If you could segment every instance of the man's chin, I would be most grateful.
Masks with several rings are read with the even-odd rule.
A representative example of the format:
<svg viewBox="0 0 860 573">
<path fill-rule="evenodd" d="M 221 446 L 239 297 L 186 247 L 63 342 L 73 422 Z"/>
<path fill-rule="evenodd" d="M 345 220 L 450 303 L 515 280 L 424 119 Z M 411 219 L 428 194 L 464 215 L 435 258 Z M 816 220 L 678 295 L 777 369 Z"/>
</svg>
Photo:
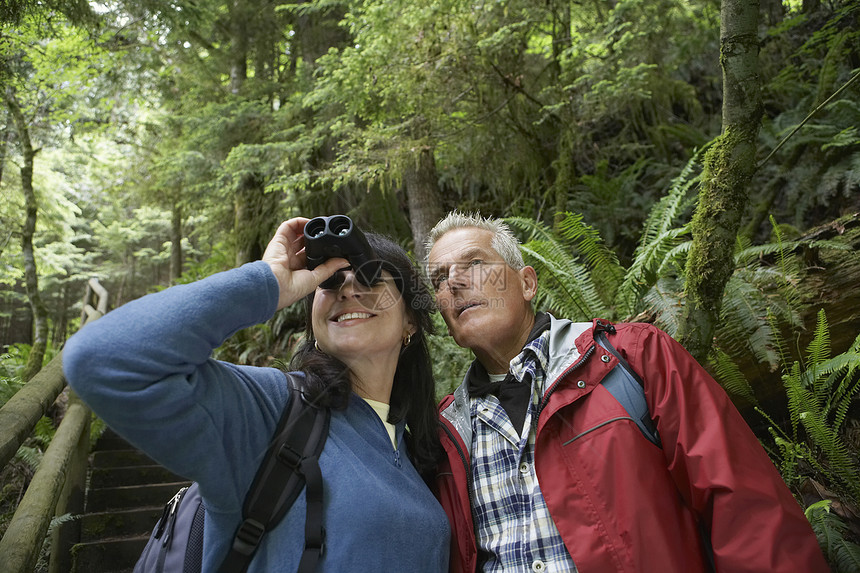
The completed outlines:
<svg viewBox="0 0 860 573">
<path fill-rule="evenodd" d="M 479 332 L 476 332 L 472 329 L 467 329 L 463 331 L 451 332 L 452 337 L 457 345 L 463 348 L 473 350 L 482 346 L 482 342 L 486 343 L 488 336 L 486 335 L 482 336 Z"/>
</svg>

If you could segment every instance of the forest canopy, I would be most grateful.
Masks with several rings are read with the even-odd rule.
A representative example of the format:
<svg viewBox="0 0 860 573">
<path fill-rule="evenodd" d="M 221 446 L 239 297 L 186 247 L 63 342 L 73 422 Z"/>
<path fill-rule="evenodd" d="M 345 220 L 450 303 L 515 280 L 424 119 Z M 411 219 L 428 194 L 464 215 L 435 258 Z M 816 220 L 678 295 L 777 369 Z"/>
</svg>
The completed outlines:
<svg viewBox="0 0 860 573">
<path fill-rule="evenodd" d="M 683 330 L 684 322 L 652 298 L 683 293 L 685 259 L 706 155 L 726 132 L 720 2 L 710 1 L 626 0 L 584 3 L 388 1 L 338 2 L 112 1 L 108 2 L 12 0 L 0 12 L 0 73 L 5 101 L 0 121 L 0 284 L 0 344 L 45 340 L 58 346 L 74 328 L 85 280 L 95 275 L 108 287 L 114 306 L 171 283 L 187 281 L 258 258 L 277 224 L 288 217 L 346 213 L 366 228 L 391 235 L 421 259 L 425 232 L 443 213 L 455 209 L 530 221 L 561 238 L 561 223 L 576 215 L 616 260 L 615 277 L 633 264 L 644 275 L 622 284 L 645 285 L 625 301 L 606 300 L 604 310 L 615 320 L 643 316 Z M 857 212 L 860 183 L 860 108 L 857 82 L 860 7 L 852 1 L 763 2 L 753 23 L 758 104 L 749 181 L 744 186 L 737 249 L 798 238 L 808 231 Z M 641 266 L 642 250 L 656 222 L 674 230 L 673 255 L 651 270 Z M 301 321 L 297 310 L 281 321 L 287 339 Z M 536 229 L 521 224 L 522 241 L 535 240 Z M 677 200 L 669 213 L 661 208 L 674 191 Z M 584 247 L 566 243 L 577 257 Z"/>
</svg>

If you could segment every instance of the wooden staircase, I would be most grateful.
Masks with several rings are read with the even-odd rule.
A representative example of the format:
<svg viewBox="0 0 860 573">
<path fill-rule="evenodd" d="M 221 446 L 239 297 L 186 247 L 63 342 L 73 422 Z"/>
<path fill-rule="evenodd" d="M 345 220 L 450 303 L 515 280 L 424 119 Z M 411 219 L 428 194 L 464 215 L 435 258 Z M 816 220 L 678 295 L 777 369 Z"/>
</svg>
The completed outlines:
<svg viewBox="0 0 860 573">
<path fill-rule="evenodd" d="M 80 525 L 80 542 L 72 545 L 69 570 L 73 573 L 118 573 L 131 572 L 168 500 L 182 487 L 190 483 L 163 468 L 108 429 L 97 442 L 90 460 L 90 473 L 85 502 L 85 508 Z"/>
</svg>

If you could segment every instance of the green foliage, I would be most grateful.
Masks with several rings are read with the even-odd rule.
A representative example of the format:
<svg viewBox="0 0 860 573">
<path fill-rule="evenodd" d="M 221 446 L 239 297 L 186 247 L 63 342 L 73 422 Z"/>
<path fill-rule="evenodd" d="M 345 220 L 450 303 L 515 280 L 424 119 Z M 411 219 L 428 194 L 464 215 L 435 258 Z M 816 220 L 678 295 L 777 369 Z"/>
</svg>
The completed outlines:
<svg viewBox="0 0 860 573">
<path fill-rule="evenodd" d="M 94 414 L 92 413 L 90 423 L 89 442 L 91 448 L 95 447 L 98 440 L 104 433 L 107 429 L 106 423 Z"/>
<path fill-rule="evenodd" d="M 0 355 L 0 406 L 4 405 L 24 384 L 21 375 L 29 354 L 29 346 L 17 344 L 7 347 L 6 351 Z"/>
<path fill-rule="evenodd" d="M 773 32 L 762 53 L 763 75 L 766 79 L 763 89 L 765 107 L 781 113 L 770 113 L 763 123 L 761 137 L 765 147 L 772 148 L 813 110 L 857 72 L 847 64 L 855 58 L 860 37 L 857 24 L 859 10 L 855 2 L 834 2 L 828 13 L 796 15 Z M 797 226 L 804 226 L 802 221 L 814 212 L 827 213 L 834 218 L 840 214 L 840 205 L 860 188 L 857 175 L 857 133 L 860 87 L 856 82 L 836 99 L 817 112 L 805 126 L 791 137 L 775 156 L 755 177 L 763 186 L 775 185 L 780 191 L 765 192 L 763 203 L 781 221 L 789 219 Z"/>
<path fill-rule="evenodd" d="M 469 366 L 474 359 L 473 354 L 469 350 L 457 346 L 452 337 L 447 335 L 447 327 L 438 312 L 432 316 L 436 333 L 428 336 L 428 345 L 430 354 L 432 358 L 433 372 L 436 384 L 436 395 L 438 400 L 446 395 L 452 393 L 461 383 Z"/>
<path fill-rule="evenodd" d="M 860 463 L 845 438 L 844 426 L 849 408 L 860 392 L 860 336 L 856 339 L 849 350 L 835 357 L 830 357 L 829 336 L 826 318 L 822 310 L 819 314 L 814 336 L 808 347 L 805 360 L 782 360 L 782 376 L 788 400 L 790 427 L 787 431 L 772 422 L 772 418 L 762 410 L 757 410 L 773 424 L 769 429 L 777 449 L 777 457 L 783 477 L 790 486 L 799 489 L 805 480 L 812 479 L 838 495 L 842 503 L 854 508 L 860 508 Z"/>
<path fill-rule="evenodd" d="M 832 566 L 834 573 L 851 573 L 860 570 L 860 545 L 849 540 L 849 528 L 846 522 L 833 509 L 833 500 L 823 500 L 810 505 L 805 511 L 807 517 L 829 562 Z"/>
<path fill-rule="evenodd" d="M 567 212 L 558 227 L 566 229 L 565 235 L 557 237 L 541 224 L 522 218 L 509 218 L 505 220 L 513 227 L 528 233 L 528 240 L 520 246 L 526 260 L 538 269 L 542 281 L 534 302 L 537 308 L 552 309 L 561 315 L 570 317 L 605 316 L 608 311 L 608 305 L 601 296 L 600 292 L 614 292 L 617 288 L 617 281 L 609 284 L 599 284 L 597 278 L 613 280 L 617 278 L 618 261 L 606 249 L 599 237 L 593 229 L 583 224 L 581 216 Z M 578 245 L 586 261 L 585 265 L 571 254 L 570 243 Z M 593 273 L 589 264 L 596 265 L 600 268 Z"/>
<path fill-rule="evenodd" d="M 61 515 L 52 517 L 47 530 L 45 536 L 34 571 L 45 571 L 49 569 L 52 547 L 52 535 L 57 528 L 62 526 L 82 519 L 83 515 L 74 515 L 70 513 L 66 513 Z"/>
<path fill-rule="evenodd" d="M 589 320 L 597 316 L 613 320 L 626 320 L 645 310 L 646 293 L 660 287 L 664 289 L 671 283 L 664 280 L 679 276 L 686 247 L 682 239 L 687 232 L 686 225 L 673 226 L 688 210 L 694 197 L 692 190 L 699 177 L 695 174 L 698 155 L 695 155 L 672 183 L 665 196 L 652 207 L 631 264 L 625 269 L 595 229 L 584 223 L 582 215 L 572 213 L 562 214 L 554 232 L 540 223 L 521 218 L 507 218 L 509 223 L 527 237 L 522 246 L 524 257 L 538 272 L 541 282 L 536 302 L 538 306 L 575 320 Z M 674 304 L 664 302 L 669 292 L 659 290 L 651 294 L 651 301 L 663 311 L 670 312 Z"/>
<path fill-rule="evenodd" d="M 554 230 L 532 220 L 514 217 L 506 219 L 523 237 L 522 252 L 527 262 L 536 268 L 540 281 L 535 307 L 575 320 L 589 320 L 595 316 L 613 320 L 650 320 L 674 337 L 678 332 L 683 310 L 684 261 L 690 245 L 685 217 L 689 217 L 699 177 L 695 155 L 673 181 L 665 196 L 655 203 L 650 211 L 632 262 L 625 268 L 594 228 L 586 224 L 581 215 L 572 213 L 561 214 Z M 714 348 L 710 356 L 710 364 L 727 391 L 741 403 L 756 404 L 758 399 L 735 363 L 741 356 L 750 355 L 770 369 L 776 369 L 786 354 L 779 349 L 781 328 L 799 328 L 802 302 L 798 287 L 803 278 L 803 272 L 794 253 L 802 248 L 845 250 L 851 247 L 832 241 L 786 241 L 774 220 L 774 242 L 752 246 L 747 238 L 739 237 L 736 248 L 734 270 L 724 290 Z"/>
<path fill-rule="evenodd" d="M 306 320 L 305 301 L 301 300 L 279 311 L 269 321 L 241 330 L 231 337 L 215 351 L 214 356 L 219 359 L 241 364 L 264 365 L 286 368 L 296 348 L 303 338 Z"/>
<path fill-rule="evenodd" d="M 755 404 L 758 402 L 753 389 L 738 367 L 736 362 L 725 352 L 718 348 L 715 351 L 711 364 L 715 378 L 720 381 L 720 383 L 733 398 L 737 398 L 751 404 Z"/>
<path fill-rule="evenodd" d="M 779 334 L 782 328 L 798 330 L 803 327 L 800 319 L 803 302 L 798 288 L 805 275 L 800 266 L 799 259 L 794 253 L 804 248 L 821 248 L 833 251 L 843 251 L 851 247 L 832 241 L 810 241 L 804 243 L 784 240 L 782 231 L 773 221 L 775 242 L 752 246 L 746 238 L 738 237 L 735 255 L 735 270 L 725 287 L 720 312 L 720 324 L 716 333 L 719 348 L 734 357 L 748 354 L 771 369 L 775 369 L 787 359 L 788 351 L 780 350 L 781 340 Z"/>
<path fill-rule="evenodd" d="M 16 460 L 23 462 L 30 471 L 31 473 L 35 473 L 39 466 L 43 457 L 43 450 L 34 446 L 21 445 L 15 455 Z"/>
<path fill-rule="evenodd" d="M 43 416 L 37 422 L 34 428 L 34 440 L 43 450 L 46 449 L 52 440 L 56 432 L 56 428 L 54 427 L 53 422 L 50 418 Z"/>
</svg>

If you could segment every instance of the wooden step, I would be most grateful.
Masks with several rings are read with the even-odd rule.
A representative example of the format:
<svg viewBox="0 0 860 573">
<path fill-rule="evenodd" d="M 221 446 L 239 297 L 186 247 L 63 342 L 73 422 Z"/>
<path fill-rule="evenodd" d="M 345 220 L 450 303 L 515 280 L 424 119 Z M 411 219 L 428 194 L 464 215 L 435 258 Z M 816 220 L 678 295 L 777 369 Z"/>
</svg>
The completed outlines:
<svg viewBox="0 0 860 573">
<path fill-rule="evenodd" d="M 93 468 L 90 477 L 90 488 L 97 489 L 112 487 L 148 484 L 171 483 L 183 481 L 183 478 L 159 465 L 136 465 L 138 466 L 114 467 L 101 467 Z"/>
<path fill-rule="evenodd" d="M 80 543 L 73 546 L 72 550 L 73 562 L 71 573 L 131 573 L 150 536 L 141 536 Z"/>
<path fill-rule="evenodd" d="M 191 483 L 158 465 L 149 457 L 129 444 L 109 429 L 98 439 L 90 458 L 90 476 L 85 511 L 80 520 L 80 542 L 73 546 L 71 552 L 71 573 L 131 573 L 157 521 L 161 517 L 164 506 L 179 490 Z"/>
<path fill-rule="evenodd" d="M 83 515 L 81 519 L 81 542 L 94 542 L 105 538 L 118 537 L 149 536 L 162 514 L 164 505 L 142 508 L 135 508 L 117 511 L 90 513 Z"/>
<path fill-rule="evenodd" d="M 163 507 L 176 493 L 182 487 L 190 485 L 188 481 L 168 483 L 125 486 L 93 489 L 88 492 L 86 503 L 86 513 L 92 513 L 111 512 L 121 510 L 145 507 Z"/>
<path fill-rule="evenodd" d="M 157 465 L 156 462 L 140 451 L 135 449 L 126 449 L 124 450 L 114 450 L 94 451 L 91 456 L 91 466 L 94 468 L 112 468 L 136 466 L 144 466 Z"/>
<path fill-rule="evenodd" d="M 130 449 L 135 449 L 127 441 L 115 434 L 111 433 L 112 434 L 104 433 L 96 442 L 92 449 L 95 451 L 117 450 Z"/>
</svg>

